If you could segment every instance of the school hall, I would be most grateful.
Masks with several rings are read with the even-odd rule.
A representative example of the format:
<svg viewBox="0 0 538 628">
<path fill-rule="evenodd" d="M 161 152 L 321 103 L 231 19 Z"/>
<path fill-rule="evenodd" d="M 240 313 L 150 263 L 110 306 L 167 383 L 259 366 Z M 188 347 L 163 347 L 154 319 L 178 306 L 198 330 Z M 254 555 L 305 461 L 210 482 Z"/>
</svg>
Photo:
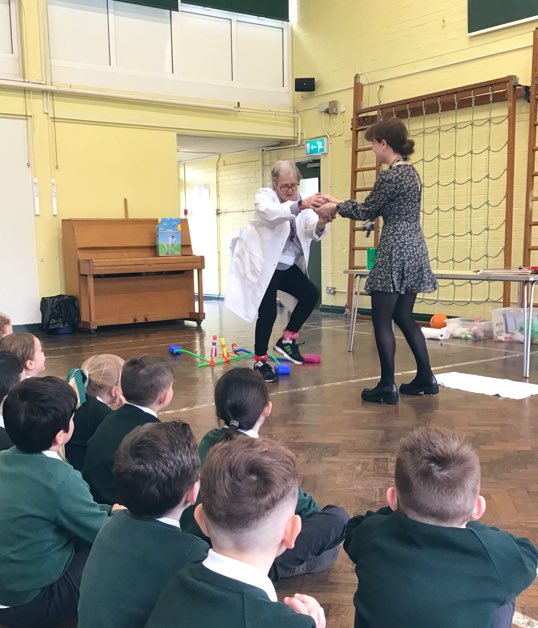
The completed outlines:
<svg viewBox="0 0 538 628">
<path fill-rule="evenodd" d="M 245 232 L 258 188 L 267 186 L 276 160 L 291 160 L 300 168 L 302 196 L 318 192 L 363 201 L 380 172 L 362 132 L 372 123 L 395 115 L 405 122 L 416 145 L 411 160 L 423 182 L 421 222 L 432 268 L 450 273 L 436 292 L 418 296 L 414 312 L 426 327 L 434 313 L 460 320 L 447 340 L 426 340 L 434 375 L 462 373 L 457 389 L 441 386 L 439 395 L 401 396 L 397 405 L 361 402 L 360 391 L 380 380 L 368 295 L 361 293 L 352 352 L 348 350 L 354 284 L 344 270 L 366 268 L 381 235 L 381 220 L 372 233 L 362 231 L 361 222 L 335 218 L 322 242 L 313 244 L 308 272 L 321 297 L 298 337 L 302 353 L 320 355 L 320 363 L 296 365 L 269 388 L 273 409 L 263 435 L 285 443 L 296 454 L 301 486 L 323 504 L 338 504 L 354 515 L 386 506 L 385 491 L 393 481 L 397 442 L 416 426 L 444 426 L 468 438 L 479 454 L 487 510 L 481 521 L 538 543 L 538 433 L 535 391 L 529 388 L 521 400 L 469 391 L 465 374 L 538 385 L 537 345 L 524 343 L 524 296 L 517 283 L 459 280 L 458 273 L 538 266 L 536 203 L 538 19 L 531 6 L 508 8 L 499 0 L 441 0 L 430 7 L 417 0 L 397 1 L 381 12 L 379 3 L 313 0 L 182 2 L 167 0 L 5 0 L 0 3 L 0 228 L 0 311 L 8 315 L 16 331 L 31 331 L 42 341 L 47 374 L 63 378 L 92 354 L 113 353 L 127 359 L 147 353 L 169 359 L 174 371 L 174 398 L 160 419 L 188 421 L 198 439 L 216 425 L 213 398 L 215 382 L 229 368 L 252 365 L 251 357 L 207 368 L 191 355 L 169 353 L 171 344 L 208 357 L 215 335 L 220 359 L 223 345 L 254 350 L 254 327 L 224 308 L 232 243 Z M 299 592 L 314 596 L 325 609 L 329 628 L 352 626 L 357 577 L 343 549 L 331 570 L 278 582 L 278 599 Z M 70 334 L 50 334 L 40 329 L 42 297 L 76 293 L 81 311 L 81 328 Z M 189 264 L 157 255 L 152 233 L 162 217 L 182 218 L 182 255 L 194 258 Z M 517 598 L 513 626 L 538 626 L 538 590 L 536 582 Z M 396 384 L 412 380 L 415 361 L 396 327 Z M 286 309 L 279 307 L 270 350 L 288 321 Z M 71 226 L 86 228 L 88 220 L 100 228 L 71 238 Z M 538 342 L 538 321 L 529 318 L 528 338 Z M 134 222 L 145 225 L 143 237 L 132 233 Z M 487 393 L 500 382 L 485 384 Z"/>
</svg>

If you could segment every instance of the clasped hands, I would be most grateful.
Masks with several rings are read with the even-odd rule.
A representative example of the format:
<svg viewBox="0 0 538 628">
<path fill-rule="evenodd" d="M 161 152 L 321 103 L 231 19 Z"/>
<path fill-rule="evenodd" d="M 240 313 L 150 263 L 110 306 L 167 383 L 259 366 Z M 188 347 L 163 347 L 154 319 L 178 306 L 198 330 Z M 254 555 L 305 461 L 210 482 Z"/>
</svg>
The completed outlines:
<svg viewBox="0 0 538 628">
<path fill-rule="evenodd" d="M 320 193 L 315 194 L 302 199 L 302 204 L 307 207 L 311 207 L 315 211 L 319 218 L 320 227 L 328 223 L 333 221 L 337 215 L 337 209 L 336 211 L 337 204 L 341 202 L 331 195 Z"/>
</svg>

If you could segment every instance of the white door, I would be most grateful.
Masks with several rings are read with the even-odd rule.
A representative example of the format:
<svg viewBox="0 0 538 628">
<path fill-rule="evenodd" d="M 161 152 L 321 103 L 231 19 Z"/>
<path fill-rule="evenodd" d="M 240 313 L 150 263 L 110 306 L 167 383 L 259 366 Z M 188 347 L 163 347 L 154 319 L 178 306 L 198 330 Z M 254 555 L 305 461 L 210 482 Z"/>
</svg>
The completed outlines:
<svg viewBox="0 0 538 628">
<path fill-rule="evenodd" d="M 28 158 L 26 121 L 0 118 L 0 206 L 0 311 L 11 317 L 13 324 L 27 324 L 40 322 L 39 297 L 32 183 L 31 171 L 27 164 Z"/>
<path fill-rule="evenodd" d="M 210 189 L 209 184 L 198 184 L 187 195 L 188 221 L 194 255 L 203 255 L 205 259 L 205 268 L 203 274 L 203 282 L 204 294 L 214 296 L 219 295 L 218 266 L 218 252 L 217 219 L 216 208 L 210 206 Z"/>
</svg>

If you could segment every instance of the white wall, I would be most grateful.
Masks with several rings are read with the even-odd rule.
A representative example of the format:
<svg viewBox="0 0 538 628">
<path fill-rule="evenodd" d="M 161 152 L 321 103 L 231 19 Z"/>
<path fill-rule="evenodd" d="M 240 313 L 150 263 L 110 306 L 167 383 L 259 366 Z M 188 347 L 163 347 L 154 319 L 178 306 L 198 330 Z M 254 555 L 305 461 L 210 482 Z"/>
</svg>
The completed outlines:
<svg viewBox="0 0 538 628">
<path fill-rule="evenodd" d="M 181 5 L 181 11 L 169 11 L 109 0 L 48 0 L 47 6 L 53 82 L 58 83 L 173 95 L 185 99 L 204 98 L 271 106 L 289 106 L 291 102 L 290 91 L 290 28 L 289 23 L 197 7 Z"/>
<path fill-rule="evenodd" d="M 2 201 L 0 208 L 0 310 L 10 316 L 14 324 L 23 324 L 39 322 L 40 318 L 34 216 L 34 210 L 31 172 L 28 166 L 26 121 L 0 118 L 0 190 L 2 190 Z"/>
</svg>

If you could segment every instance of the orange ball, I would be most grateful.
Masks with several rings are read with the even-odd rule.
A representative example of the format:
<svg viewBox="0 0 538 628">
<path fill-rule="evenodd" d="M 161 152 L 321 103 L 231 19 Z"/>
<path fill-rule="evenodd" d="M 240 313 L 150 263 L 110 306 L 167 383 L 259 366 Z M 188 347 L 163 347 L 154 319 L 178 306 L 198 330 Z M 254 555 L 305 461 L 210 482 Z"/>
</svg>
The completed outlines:
<svg viewBox="0 0 538 628">
<path fill-rule="evenodd" d="M 436 313 L 431 317 L 430 322 L 430 326 L 435 329 L 439 329 L 444 328 L 447 324 L 447 316 L 441 313 Z"/>
</svg>

